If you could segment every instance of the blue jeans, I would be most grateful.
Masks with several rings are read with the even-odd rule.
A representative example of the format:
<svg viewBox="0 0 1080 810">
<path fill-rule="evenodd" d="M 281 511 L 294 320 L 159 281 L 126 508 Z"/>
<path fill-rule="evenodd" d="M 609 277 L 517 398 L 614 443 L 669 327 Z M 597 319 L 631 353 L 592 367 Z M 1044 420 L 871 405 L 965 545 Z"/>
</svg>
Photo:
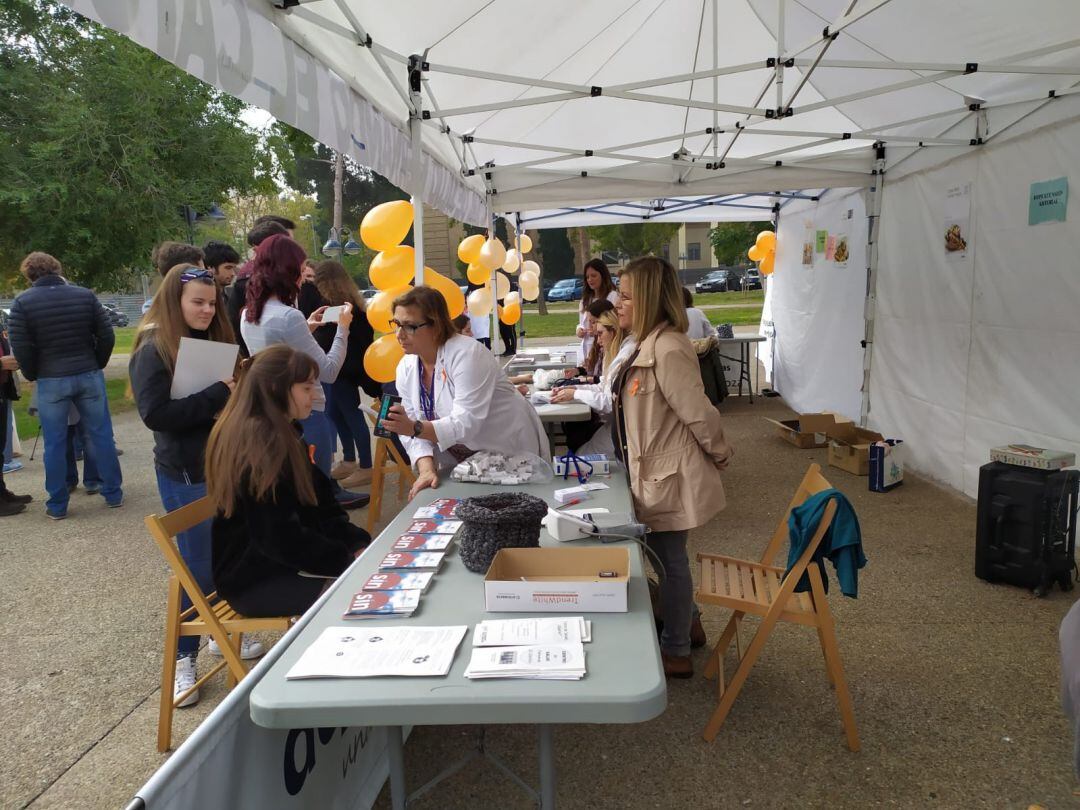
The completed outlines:
<svg viewBox="0 0 1080 810">
<path fill-rule="evenodd" d="M 176 536 L 179 552 L 204 594 L 213 592 L 211 520 L 207 520 Z M 158 489 L 165 510 L 171 512 L 206 496 L 207 492 L 206 483 L 192 483 L 173 479 L 158 469 L 156 473 Z M 178 641 L 178 657 L 196 655 L 199 646 L 200 636 L 181 636 Z M 184 591 L 181 601 L 181 610 L 185 610 L 193 604 Z"/>
<path fill-rule="evenodd" d="M 67 485 L 67 434 L 69 409 L 73 403 L 79 413 L 87 441 L 87 452 L 93 455 L 102 479 L 101 493 L 110 505 L 122 502 L 122 476 L 116 452 L 108 406 L 104 375 L 99 370 L 66 377 L 44 378 L 37 380 L 38 404 L 44 446 L 45 486 L 49 496 L 46 502 L 46 509 L 53 514 L 66 514 L 69 496 Z"/>
<path fill-rule="evenodd" d="M 77 455 L 81 451 L 83 458 L 83 485 L 89 489 L 94 488 L 100 490 L 102 486 L 102 480 L 92 453 L 81 421 L 73 425 L 69 425 L 66 450 L 66 459 L 67 471 L 66 482 L 71 490 L 79 485 L 79 477 Z"/>
<path fill-rule="evenodd" d="M 657 571 L 659 578 L 661 615 L 664 625 L 660 640 L 660 649 L 666 654 L 676 656 L 690 655 L 690 630 L 693 617 L 698 613 L 693 597 L 693 583 L 687 549 L 688 531 L 652 532 L 645 537 L 648 548 L 656 554 L 663 566 L 663 572 Z M 649 558 L 655 570 L 655 561 Z"/>
<path fill-rule="evenodd" d="M 346 462 L 353 462 L 359 459 L 359 467 L 369 470 L 372 466 L 370 434 L 365 416 L 359 409 L 360 402 L 359 389 L 355 384 L 344 380 L 338 380 L 330 386 L 332 393 L 327 402 L 327 410 L 336 428 L 342 443 L 343 457 Z"/>
</svg>

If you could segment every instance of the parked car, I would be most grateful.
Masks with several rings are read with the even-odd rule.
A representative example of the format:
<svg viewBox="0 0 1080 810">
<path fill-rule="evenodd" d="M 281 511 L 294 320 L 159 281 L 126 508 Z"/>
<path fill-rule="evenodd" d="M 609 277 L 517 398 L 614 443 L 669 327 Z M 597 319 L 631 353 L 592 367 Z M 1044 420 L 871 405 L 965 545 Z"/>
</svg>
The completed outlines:
<svg viewBox="0 0 1080 810">
<path fill-rule="evenodd" d="M 143 303 L 141 308 L 141 312 L 144 316 L 148 312 L 152 304 L 153 300 L 152 298 L 148 298 Z"/>
<path fill-rule="evenodd" d="M 110 323 L 114 327 L 126 327 L 130 324 L 128 316 L 115 306 L 107 304 L 102 304 Z"/>
<path fill-rule="evenodd" d="M 574 301 L 582 299 L 584 283 L 582 278 L 576 278 L 574 279 L 565 279 L 557 281 L 548 293 L 547 298 L 548 302 L 559 301 Z"/>
<path fill-rule="evenodd" d="M 717 270 L 709 273 L 695 284 L 695 293 L 736 291 L 742 289 L 741 281 L 736 273 L 730 270 Z"/>
<path fill-rule="evenodd" d="M 752 269 L 748 269 L 743 280 L 745 290 L 758 290 L 762 289 L 762 281 L 760 273 L 757 269 Z"/>
</svg>

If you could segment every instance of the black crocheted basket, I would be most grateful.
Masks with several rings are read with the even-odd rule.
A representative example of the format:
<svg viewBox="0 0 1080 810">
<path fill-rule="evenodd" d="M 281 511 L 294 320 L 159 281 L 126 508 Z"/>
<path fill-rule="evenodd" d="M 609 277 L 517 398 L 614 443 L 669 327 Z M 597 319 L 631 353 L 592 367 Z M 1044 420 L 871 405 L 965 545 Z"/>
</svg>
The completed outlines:
<svg viewBox="0 0 1080 810">
<path fill-rule="evenodd" d="M 468 570 L 485 574 L 499 548 L 515 548 L 538 547 L 541 522 L 547 513 L 547 503 L 536 497 L 518 492 L 505 492 L 463 499 L 456 507 L 455 517 L 463 521 L 460 539 L 460 557 Z"/>
</svg>

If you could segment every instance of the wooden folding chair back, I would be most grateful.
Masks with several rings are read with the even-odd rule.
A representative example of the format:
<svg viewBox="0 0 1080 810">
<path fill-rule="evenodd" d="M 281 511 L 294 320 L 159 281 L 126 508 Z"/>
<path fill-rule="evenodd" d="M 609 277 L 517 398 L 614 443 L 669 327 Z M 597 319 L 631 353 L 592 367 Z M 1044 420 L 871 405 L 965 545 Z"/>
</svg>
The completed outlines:
<svg viewBox="0 0 1080 810">
<path fill-rule="evenodd" d="M 819 566 L 811 562 L 836 513 L 836 502 L 829 502 L 814 535 L 790 571 L 785 574 L 786 567 L 772 564 L 788 539 L 788 519 L 793 509 L 815 494 L 832 488 L 815 463 L 806 472 L 759 563 L 711 554 L 698 554 L 699 588 L 696 597 L 699 602 L 714 604 L 731 609 L 733 613 L 706 666 L 705 676 L 718 678 L 719 703 L 704 731 L 705 740 L 712 741 L 720 729 L 770 634 L 778 622 L 782 621 L 815 627 L 825 660 L 827 678 L 835 689 L 849 749 L 856 752 L 860 746 L 851 700 L 841 664 L 833 619 L 828 603 Z M 761 623 L 744 652 L 740 635 L 741 620 L 748 614 L 761 617 Z M 739 664 L 729 684 L 724 681 L 724 654 L 734 638 Z M 794 589 L 805 573 L 811 586 L 809 592 L 796 593 Z"/>
<path fill-rule="evenodd" d="M 409 463 L 405 461 L 392 441 L 381 437 L 377 437 L 373 462 L 367 531 L 374 536 L 375 526 L 380 518 L 386 475 L 393 472 L 398 472 L 398 500 L 403 501 L 409 488 L 415 480 L 415 476 Z M 376 419 L 368 413 L 368 418 L 374 428 Z"/>
<path fill-rule="evenodd" d="M 287 630 L 294 617 L 244 618 L 213 592 L 205 595 L 178 551 L 175 536 L 213 517 L 214 511 L 210 499 L 205 497 L 162 516 L 152 515 L 145 517 L 145 524 L 173 574 L 169 577 L 166 617 L 166 628 L 162 674 L 157 743 L 159 752 L 168 750 L 171 744 L 171 725 L 173 712 L 177 705 L 223 668 L 227 668 L 227 685 L 231 688 L 248 672 L 240 657 L 240 647 L 243 633 L 266 630 Z M 208 635 L 216 641 L 222 653 L 222 660 L 196 681 L 192 689 L 174 698 L 173 691 L 179 637 Z M 184 592 L 193 604 L 181 612 L 181 599 Z"/>
</svg>

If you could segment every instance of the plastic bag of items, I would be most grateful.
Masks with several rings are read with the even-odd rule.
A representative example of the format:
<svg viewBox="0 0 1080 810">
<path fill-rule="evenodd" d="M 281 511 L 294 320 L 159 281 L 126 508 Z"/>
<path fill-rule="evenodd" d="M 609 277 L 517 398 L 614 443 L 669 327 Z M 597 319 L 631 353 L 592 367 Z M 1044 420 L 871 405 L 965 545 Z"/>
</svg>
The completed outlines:
<svg viewBox="0 0 1080 810">
<path fill-rule="evenodd" d="M 561 380 L 565 378 L 563 371 L 559 369 L 538 369 L 533 372 L 533 381 L 535 390 L 545 391 L 551 389 L 556 381 Z"/>
<path fill-rule="evenodd" d="M 554 473 L 550 464 L 535 454 L 521 453 L 510 455 L 488 451 L 479 451 L 455 466 L 451 473 L 451 480 L 463 482 L 503 485 L 533 484 L 553 481 Z"/>
</svg>

